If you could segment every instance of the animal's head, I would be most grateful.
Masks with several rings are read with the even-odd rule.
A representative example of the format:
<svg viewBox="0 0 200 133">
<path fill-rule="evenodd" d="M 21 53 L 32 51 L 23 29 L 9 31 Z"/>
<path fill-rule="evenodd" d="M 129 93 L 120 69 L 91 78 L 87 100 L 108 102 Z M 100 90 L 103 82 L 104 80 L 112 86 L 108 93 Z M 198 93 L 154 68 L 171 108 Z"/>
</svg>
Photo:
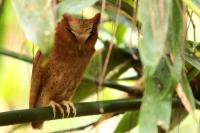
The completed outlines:
<svg viewBox="0 0 200 133">
<path fill-rule="evenodd" d="M 94 45 L 97 39 L 97 30 L 100 19 L 100 13 L 96 14 L 93 18 L 89 19 L 79 19 L 66 13 L 62 15 L 64 16 L 63 17 L 62 20 L 59 22 L 56 30 L 56 37 L 60 39 L 61 39 L 61 41 L 67 45 L 75 45 L 79 50 L 81 49 L 85 49 L 86 46 L 87 48 L 89 44 L 90 48 L 92 44 L 94 48 Z"/>
</svg>

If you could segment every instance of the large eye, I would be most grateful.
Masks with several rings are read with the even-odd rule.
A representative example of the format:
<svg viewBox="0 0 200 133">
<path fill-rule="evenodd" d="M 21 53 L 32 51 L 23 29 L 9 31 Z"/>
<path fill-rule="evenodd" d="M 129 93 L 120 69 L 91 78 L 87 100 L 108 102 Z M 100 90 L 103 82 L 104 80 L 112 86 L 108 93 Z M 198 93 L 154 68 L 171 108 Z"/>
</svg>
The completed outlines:
<svg viewBox="0 0 200 133">
<path fill-rule="evenodd" d="M 90 36 L 94 35 L 95 33 L 95 27 L 93 26 L 90 32 Z"/>
<path fill-rule="evenodd" d="M 76 38 L 76 36 L 74 34 L 73 30 L 68 26 L 66 26 L 65 29 L 65 31 L 69 33 Z"/>
<path fill-rule="evenodd" d="M 66 28 L 65 26 L 65 30 L 69 32 L 71 32 L 71 28 L 67 26 Z"/>
<path fill-rule="evenodd" d="M 91 30 L 90 35 L 94 35 L 95 31 L 94 33 L 94 30 Z"/>
</svg>

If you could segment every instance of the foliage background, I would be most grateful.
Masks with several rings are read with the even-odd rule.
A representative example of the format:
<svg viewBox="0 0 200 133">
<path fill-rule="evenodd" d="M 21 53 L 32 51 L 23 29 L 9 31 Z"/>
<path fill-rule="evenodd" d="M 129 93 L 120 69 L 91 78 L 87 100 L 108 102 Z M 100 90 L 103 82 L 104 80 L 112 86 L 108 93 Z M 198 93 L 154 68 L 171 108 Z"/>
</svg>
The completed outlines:
<svg viewBox="0 0 200 133">
<path fill-rule="evenodd" d="M 135 0 L 122 0 L 121 11 L 126 13 L 118 16 L 117 6 L 116 1 L 107 0 L 108 6 L 106 6 L 105 12 L 102 16 L 104 22 L 100 25 L 99 38 L 96 46 L 99 47 L 96 54 L 88 67 L 85 77 L 73 101 L 92 101 L 101 100 L 116 99 L 128 97 L 128 94 L 114 89 L 107 88 L 105 87 L 103 91 L 98 92 L 98 87 L 90 79 L 97 79 L 101 75 L 101 71 L 99 75 L 99 69 L 103 70 L 103 65 L 107 51 L 103 51 L 101 56 L 99 57 L 101 50 L 105 50 L 107 46 L 106 41 L 113 43 L 115 47 L 113 48 L 105 79 L 106 80 L 112 81 L 129 86 L 134 86 L 136 81 L 137 75 L 136 71 L 131 67 L 136 64 L 130 55 L 132 47 L 138 48 L 138 38 L 136 25 L 127 18 L 127 14 L 131 14 L 134 19 L 134 10 L 128 10 L 131 8 L 135 9 Z M 9 50 L 32 57 L 32 49 L 34 43 L 35 49 L 39 48 L 44 49 L 44 52 L 48 52 L 50 46 L 41 44 L 46 43 L 46 42 L 40 34 L 36 34 L 37 32 L 31 31 L 36 35 L 31 35 L 27 39 L 27 32 L 24 32 L 24 26 L 34 30 L 33 26 L 36 25 L 36 29 L 40 29 L 37 31 L 42 34 L 41 29 L 48 28 L 48 20 L 43 20 L 47 23 L 40 25 L 36 22 L 39 18 L 37 15 L 33 20 L 22 16 L 28 16 L 34 12 L 31 11 L 39 11 L 35 8 L 32 10 L 27 10 L 20 5 L 20 1 L 16 0 L 11 1 L 9 0 L 4 0 L 5 4 L 0 0 L 0 47 Z M 4 56 L 0 56 L 0 112 L 28 108 L 29 90 L 32 64 L 8 57 Z M 98 1 L 96 0 L 78 0 L 70 1 L 64 0 L 59 5 L 56 21 L 60 19 L 61 14 L 66 11 L 80 15 L 82 10 L 85 17 L 91 17 L 102 8 L 101 4 L 92 5 Z M 122 132 L 136 126 L 137 119 L 134 118 L 138 116 L 138 112 L 130 112 L 123 115 L 118 115 L 104 122 L 99 126 L 90 132 L 104 132 L 110 130 L 109 132 Z M 88 116 L 86 117 L 69 119 L 46 122 L 43 129 L 44 132 L 54 131 L 76 127 L 80 125 L 85 125 L 93 122 L 97 120 L 100 116 Z M 190 116 L 185 119 L 170 132 L 174 133 L 179 132 L 186 133 L 192 130 L 196 131 L 198 127 L 194 123 L 193 119 Z M 200 42 L 200 21 L 198 16 L 193 12 L 193 21 L 195 26 L 196 42 Z M 24 125 L 16 129 L 12 132 L 33 132 L 29 125 Z M 191 23 L 187 35 L 187 40 L 194 41 L 194 30 Z M 5 127 L 0 127 L 0 132 L 8 132 L 14 129 L 17 126 L 9 126 Z M 34 1 L 29 0 L 29 4 L 34 6 Z M 194 1 L 195 5 L 200 6 L 198 0 Z M 132 77 L 128 80 L 122 80 L 123 77 Z M 138 126 L 131 131 L 136 132 L 138 131 Z M 85 130 L 79 132 L 89 132 L 90 127 Z M 41 14 L 50 17 L 51 12 L 48 14 Z M 199 114 L 197 110 L 196 115 L 199 119 Z M 148 3 L 143 2 L 144 5 L 148 5 Z M 102 59 L 99 64 L 100 57 Z M 112 34 L 116 31 L 116 34 Z M 35 43 L 36 40 L 39 43 Z"/>
</svg>

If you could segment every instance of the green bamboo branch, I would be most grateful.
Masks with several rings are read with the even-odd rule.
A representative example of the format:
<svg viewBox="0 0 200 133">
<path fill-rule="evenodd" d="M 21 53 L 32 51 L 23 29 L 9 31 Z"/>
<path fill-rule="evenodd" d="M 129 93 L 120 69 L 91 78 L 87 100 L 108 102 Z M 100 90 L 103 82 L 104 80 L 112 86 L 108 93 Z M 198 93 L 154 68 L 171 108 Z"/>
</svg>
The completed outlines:
<svg viewBox="0 0 200 133">
<path fill-rule="evenodd" d="M 30 63 L 32 63 L 32 58 L 26 55 L 23 55 L 12 51 L 0 48 L 0 54 L 3 55 L 10 57 L 12 57 L 16 59 L 17 59 Z"/>
<path fill-rule="evenodd" d="M 141 97 L 143 95 L 143 91 L 142 90 L 138 88 L 133 86 L 134 87 L 122 85 L 115 82 L 108 81 L 104 80 L 105 81 L 101 84 L 103 87 L 107 87 L 115 89 L 121 91 L 128 93 L 128 94 L 133 96 L 136 97 Z M 89 80 L 87 81 L 93 82 L 98 86 L 100 85 L 98 80 L 93 80 L 92 77 L 85 75 L 84 78 L 84 80 Z"/>
<path fill-rule="evenodd" d="M 112 82 L 108 81 L 104 81 L 102 84 L 102 86 L 111 88 L 121 91 L 126 92 L 130 95 L 134 96 L 135 97 L 142 97 L 143 93 L 144 92 L 140 89 L 135 87 L 131 87 L 127 86 Z"/>
<path fill-rule="evenodd" d="M 76 109 L 77 113 L 76 117 L 91 115 L 96 115 L 106 113 L 118 113 L 130 111 L 135 110 L 139 110 L 140 108 L 141 103 L 142 99 L 123 99 L 119 100 L 115 100 L 101 101 L 91 102 L 79 103 L 75 103 L 74 105 Z M 53 113 L 52 109 L 49 105 L 48 107 L 35 108 L 31 109 L 18 110 L 0 113 L 0 126 L 4 126 L 13 124 L 17 124 L 31 122 L 40 121 L 53 120 Z M 172 103 L 173 108 L 180 108 L 181 102 L 181 101 L 177 99 L 173 99 L 173 105 Z M 62 116 L 59 110 L 57 108 L 56 113 L 56 118 L 54 119 L 62 119 Z M 63 118 L 68 118 L 67 116 L 66 107 L 62 105 L 63 111 L 64 109 L 65 117 Z M 200 103 L 196 101 L 196 108 L 199 109 L 200 107 Z M 71 109 L 69 117 L 75 117 Z M 104 112 L 100 112 L 100 109 L 99 105 L 101 105 L 104 110 Z"/>
<path fill-rule="evenodd" d="M 79 103 L 75 103 L 74 105 L 76 109 L 77 113 L 76 117 L 91 115 L 94 115 L 106 113 L 111 113 L 111 112 L 115 113 L 128 111 L 135 110 L 139 109 L 141 103 L 141 99 L 133 100 L 135 99 L 123 99 L 121 100 L 115 100 L 103 101 L 91 102 Z M 5 112 L 0 113 L 0 126 L 4 126 L 13 124 L 17 124 L 29 122 L 40 121 L 49 120 L 53 120 L 53 114 L 52 107 L 47 107 L 35 108 L 31 109 L 17 110 L 13 111 Z M 63 117 L 62 116 L 59 110 L 56 110 L 56 118 L 54 119 L 60 119 Z M 65 119 L 67 116 L 66 107 L 64 106 L 62 107 L 65 113 Z M 100 112 L 100 108 L 99 105 L 102 105 L 104 112 Z M 71 111 L 69 117 L 74 117 L 74 115 Z"/>
</svg>

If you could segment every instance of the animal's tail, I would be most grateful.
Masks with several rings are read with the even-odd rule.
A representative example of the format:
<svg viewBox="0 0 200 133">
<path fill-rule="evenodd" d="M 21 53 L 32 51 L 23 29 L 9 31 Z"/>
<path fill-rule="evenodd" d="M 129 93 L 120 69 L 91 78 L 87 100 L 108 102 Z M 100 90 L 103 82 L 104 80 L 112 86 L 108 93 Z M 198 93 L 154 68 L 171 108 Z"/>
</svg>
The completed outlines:
<svg viewBox="0 0 200 133">
<path fill-rule="evenodd" d="M 43 121 L 39 121 L 37 122 L 32 122 L 31 124 L 33 129 L 41 129 L 43 125 Z"/>
</svg>

